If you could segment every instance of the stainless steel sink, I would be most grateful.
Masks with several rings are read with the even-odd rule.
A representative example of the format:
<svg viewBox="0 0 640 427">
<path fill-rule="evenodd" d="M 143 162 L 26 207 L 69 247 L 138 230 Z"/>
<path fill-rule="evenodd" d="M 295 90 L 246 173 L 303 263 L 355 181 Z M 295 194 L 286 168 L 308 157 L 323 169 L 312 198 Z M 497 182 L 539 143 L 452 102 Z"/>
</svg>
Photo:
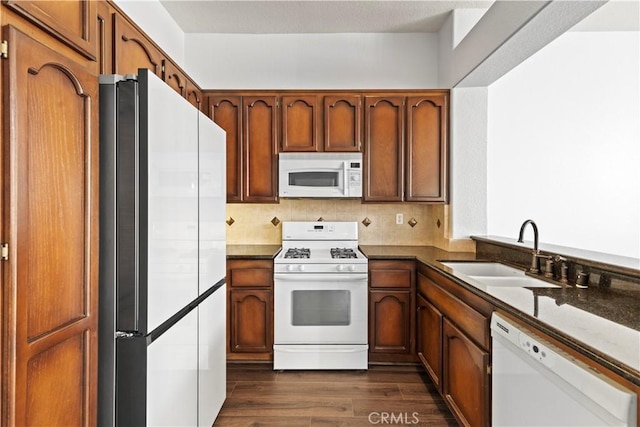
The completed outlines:
<svg viewBox="0 0 640 427">
<path fill-rule="evenodd" d="M 561 286 L 549 282 L 525 275 L 525 271 L 496 262 L 460 262 L 449 261 L 440 263 L 450 268 L 453 274 L 468 283 L 480 289 L 487 290 L 487 288 L 495 287 L 508 288 L 506 287 L 521 288 L 557 288 Z"/>
</svg>

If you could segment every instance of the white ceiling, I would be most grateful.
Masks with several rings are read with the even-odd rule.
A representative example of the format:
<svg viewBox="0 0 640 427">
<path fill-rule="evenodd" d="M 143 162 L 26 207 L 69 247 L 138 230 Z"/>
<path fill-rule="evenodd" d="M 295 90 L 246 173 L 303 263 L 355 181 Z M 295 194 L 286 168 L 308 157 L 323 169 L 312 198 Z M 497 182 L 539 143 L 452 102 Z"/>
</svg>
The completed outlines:
<svg viewBox="0 0 640 427">
<path fill-rule="evenodd" d="M 339 1 L 327 0 L 255 0 L 159 0 L 185 33 L 287 34 L 292 33 L 368 33 L 437 32 L 452 9 L 488 9 L 494 1 L 394 0 L 389 1 L 377 0 L 343 0 Z M 574 30 L 585 31 L 640 30 L 640 0 L 612 0 L 576 26 Z"/>
</svg>

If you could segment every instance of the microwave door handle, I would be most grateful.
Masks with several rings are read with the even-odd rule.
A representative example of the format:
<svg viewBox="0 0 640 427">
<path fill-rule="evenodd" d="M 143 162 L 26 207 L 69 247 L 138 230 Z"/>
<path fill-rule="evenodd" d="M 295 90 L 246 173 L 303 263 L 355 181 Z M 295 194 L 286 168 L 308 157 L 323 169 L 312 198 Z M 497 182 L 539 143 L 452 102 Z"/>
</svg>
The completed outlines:
<svg viewBox="0 0 640 427">
<path fill-rule="evenodd" d="M 348 197 L 349 193 L 348 171 L 348 161 L 343 161 L 343 195 Z"/>
</svg>

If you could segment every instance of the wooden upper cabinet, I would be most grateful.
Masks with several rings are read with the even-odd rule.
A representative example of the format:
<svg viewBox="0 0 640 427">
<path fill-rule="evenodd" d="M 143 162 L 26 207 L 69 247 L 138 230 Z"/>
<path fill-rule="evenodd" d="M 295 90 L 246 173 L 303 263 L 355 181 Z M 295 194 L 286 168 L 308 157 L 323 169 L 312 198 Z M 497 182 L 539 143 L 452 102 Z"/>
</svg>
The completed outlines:
<svg viewBox="0 0 640 427">
<path fill-rule="evenodd" d="M 227 202 L 240 202 L 242 199 L 242 172 L 243 168 L 242 147 L 242 109 L 241 96 L 212 96 L 208 97 L 209 111 L 209 117 L 224 130 L 226 131 L 226 151 L 227 173 Z"/>
<path fill-rule="evenodd" d="M 47 1 L 37 0 L 3 0 L 5 5 L 28 19 L 55 37 L 61 40 L 91 60 L 97 60 L 98 41 L 96 40 L 97 8 L 98 2 L 81 0 L 51 0 Z"/>
<path fill-rule="evenodd" d="M 287 151 L 302 152 L 321 151 L 317 135 L 318 119 L 318 104 L 316 95 L 303 95 L 295 96 L 282 96 L 282 140 L 281 151 Z"/>
<path fill-rule="evenodd" d="M 362 111 L 361 104 L 361 95 L 328 95 L 323 97 L 324 107 L 324 151 L 357 152 L 361 150 L 361 137 L 362 133 L 361 122 Z"/>
<path fill-rule="evenodd" d="M 204 107 L 202 91 L 192 82 L 188 79 L 187 81 L 186 99 L 195 107 L 202 111 Z"/>
<path fill-rule="evenodd" d="M 12 123 L 3 132 L 3 158 L 10 167 L 3 171 L 4 199 L 7 209 L 2 212 L 3 242 L 8 242 L 9 260 L 3 261 L 2 298 L 3 400 L 3 425 L 28 425 L 89 426 L 97 423 L 98 233 L 98 75 L 77 62 L 33 39 L 11 26 L 4 26 L 3 36 L 8 42 L 8 58 L 3 61 L 4 102 L 3 107 L 4 123 Z"/>
<path fill-rule="evenodd" d="M 437 94 L 409 97 L 407 101 L 407 131 L 406 140 L 407 146 L 405 168 L 406 184 L 405 201 L 434 202 L 447 202 L 447 186 L 448 102 L 448 95 L 441 93 Z"/>
<path fill-rule="evenodd" d="M 243 201 L 248 202 L 278 202 L 277 185 L 277 124 L 276 120 L 277 114 L 277 101 L 275 96 L 250 96 L 242 98 L 243 108 L 243 178 L 244 182 Z"/>
<path fill-rule="evenodd" d="M 178 68 L 174 66 L 172 62 L 166 59 L 162 59 L 162 80 L 166 83 L 180 95 L 186 98 L 187 92 L 187 79 L 185 75 Z"/>
<path fill-rule="evenodd" d="M 363 201 L 372 202 L 398 202 L 403 200 L 403 160 L 404 138 L 404 96 L 365 96 L 365 115 L 364 174 Z"/>
<path fill-rule="evenodd" d="M 108 2 L 100 1 L 97 5 L 97 58 L 99 74 L 112 74 L 113 72 L 112 48 L 113 34 L 113 20 L 112 15 L 114 12 Z"/>
<path fill-rule="evenodd" d="M 138 68 L 146 68 L 150 70 L 159 77 L 162 77 L 161 67 L 163 57 L 159 50 L 154 46 L 146 36 L 127 21 L 120 14 L 116 13 L 113 16 L 114 21 L 113 30 L 113 54 L 114 60 L 113 69 L 113 73 L 120 74 L 138 74 Z"/>
</svg>

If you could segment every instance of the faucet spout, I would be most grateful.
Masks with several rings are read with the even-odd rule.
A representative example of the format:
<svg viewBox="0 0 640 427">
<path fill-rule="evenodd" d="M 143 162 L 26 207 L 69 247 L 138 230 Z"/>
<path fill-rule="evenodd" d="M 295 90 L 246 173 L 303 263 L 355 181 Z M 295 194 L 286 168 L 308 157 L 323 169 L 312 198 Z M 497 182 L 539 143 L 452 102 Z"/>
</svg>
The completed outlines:
<svg viewBox="0 0 640 427">
<path fill-rule="evenodd" d="M 534 234 L 534 249 L 537 253 L 538 249 L 538 242 L 539 237 L 538 230 L 537 226 L 533 220 L 529 219 L 522 224 L 519 233 L 518 243 L 523 243 L 524 232 L 527 225 L 529 224 L 532 226 Z"/>
<path fill-rule="evenodd" d="M 533 220 L 529 219 L 522 224 L 519 233 L 518 243 L 523 243 L 524 233 L 526 227 L 529 223 L 533 229 L 534 235 L 534 244 L 532 258 L 532 262 L 530 272 L 535 273 L 540 273 L 539 258 L 539 252 L 538 248 L 539 238 L 538 230 L 537 226 Z"/>
</svg>

